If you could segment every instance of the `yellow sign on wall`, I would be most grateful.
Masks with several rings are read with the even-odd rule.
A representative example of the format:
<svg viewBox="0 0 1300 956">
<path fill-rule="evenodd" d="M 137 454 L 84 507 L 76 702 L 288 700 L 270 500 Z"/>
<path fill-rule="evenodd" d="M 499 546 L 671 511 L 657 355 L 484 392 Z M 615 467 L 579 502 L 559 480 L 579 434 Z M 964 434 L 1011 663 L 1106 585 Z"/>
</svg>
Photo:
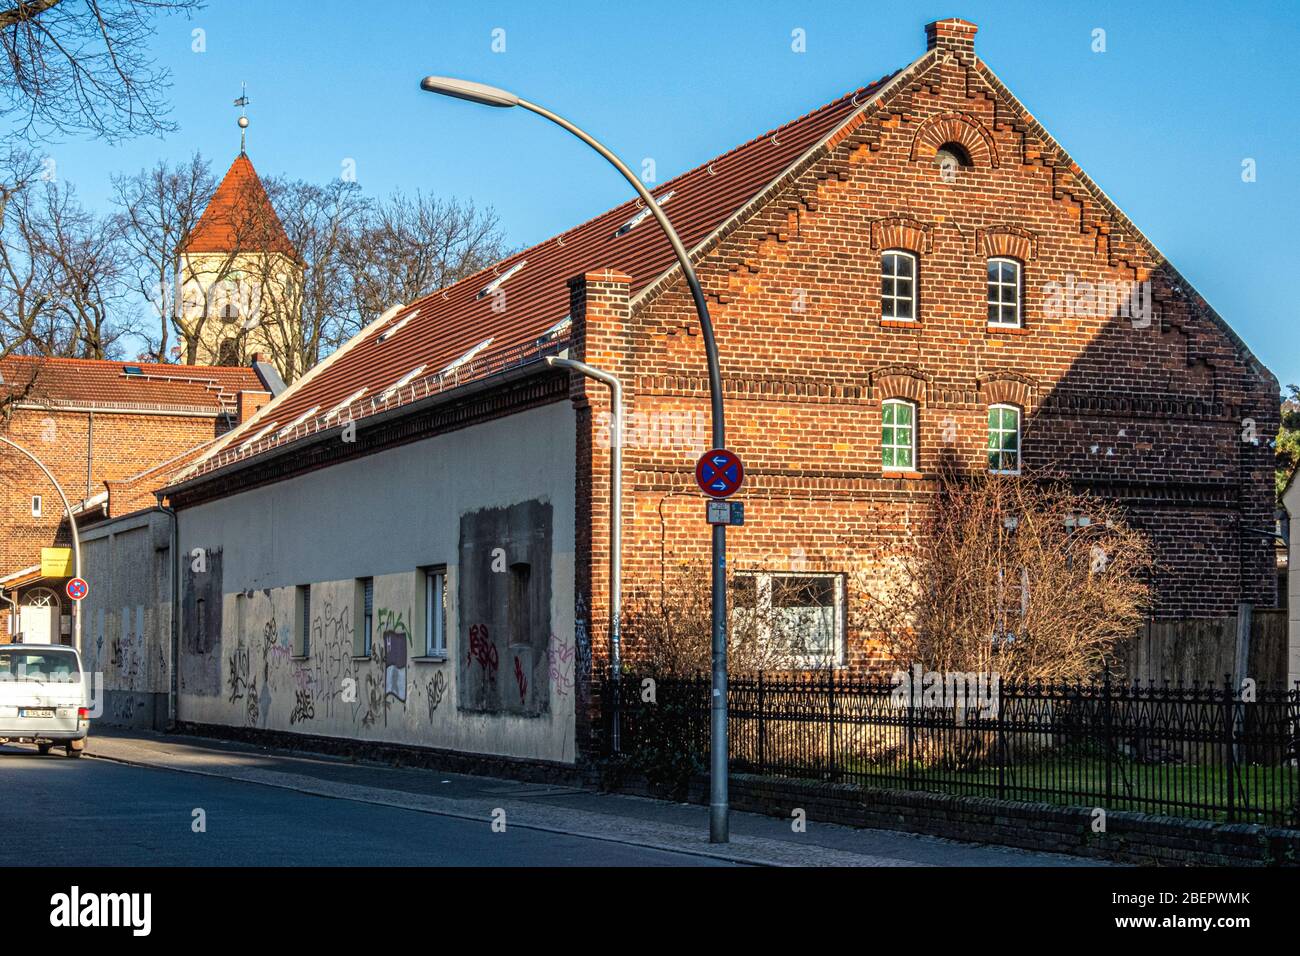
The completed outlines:
<svg viewBox="0 0 1300 956">
<path fill-rule="evenodd" d="M 41 548 L 41 576 L 58 578 L 73 576 L 73 556 L 71 548 Z"/>
</svg>

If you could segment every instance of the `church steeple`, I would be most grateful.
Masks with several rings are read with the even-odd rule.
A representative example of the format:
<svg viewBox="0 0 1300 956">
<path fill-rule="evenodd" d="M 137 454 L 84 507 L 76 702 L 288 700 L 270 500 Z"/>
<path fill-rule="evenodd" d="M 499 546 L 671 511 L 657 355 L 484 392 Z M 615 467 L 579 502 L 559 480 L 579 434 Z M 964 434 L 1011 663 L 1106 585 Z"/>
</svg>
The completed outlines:
<svg viewBox="0 0 1300 956">
<path fill-rule="evenodd" d="M 281 253 L 297 261 L 297 254 L 274 209 L 266 190 L 246 153 L 241 152 L 232 163 L 184 246 L 184 253 Z"/>
</svg>

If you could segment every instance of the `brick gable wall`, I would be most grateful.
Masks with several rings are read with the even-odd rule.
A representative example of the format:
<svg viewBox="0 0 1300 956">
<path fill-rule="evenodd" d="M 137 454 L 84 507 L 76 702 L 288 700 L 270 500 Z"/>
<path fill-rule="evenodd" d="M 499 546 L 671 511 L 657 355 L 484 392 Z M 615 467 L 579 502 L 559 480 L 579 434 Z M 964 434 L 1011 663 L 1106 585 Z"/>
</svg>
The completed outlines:
<svg viewBox="0 0 1300 956">
<path fill-rule="evenodd" d="M 983 468 L 988 404 L 1008 401 L 1024 408 L 1024 465 L 1061 471 L 1082 485 L 1127 503 L 1134 523 L 1153 534 L 1161 556 L 1158 617 L 1206 617 L 1231 613 L 1240 599 L 1268 607 L 1275 602 L 1271 546 L 1241 528 L 1271 526 L 1273 465 L 1267 444 L 1241 441 L 1251 420 L 1259 437 L 1277 430 L 1277 382 L 1254 362 L 1172 267 L 1162 261 L 976 59 L 967 38 L 945 36 L 920 70 L 817 161 L 712 249 L 697 266 L 717 329 L 728 408 L 728 442 L 747 462 L 747 525 L 728 534 L 731 568 L 849 572 L 860 555 L 914 526 L 934 492 L 933 476 L 940 460 Z M 578 349 L 586 360 L 623 378 L 634 435 L 625 457 L 624 590 L 628 606 L 667 591 L 674 567 L 707 568 L 708 531 L 691 469 L 707 438 L 707 384 L 701 336 L 684 282 L 677 281 L 629 305 L 624 285 L 590 279 L 574 303 L 589 310 Z M 605 658 L 606 459 L 601 440 L 601 388 L 575 384 L 591 413 L 579 417 L 580 453 L 590 447 L 591 526 L 579 534 L 579 552 L 592 562 L 579 576 L 579 598 L 588 613 L 596 672 Z M 1126 283 L 1150 281 L 1155 316 L 1146 327 L 1122 315 L 1053 315 L 1052 283 Z M 880 468 L 880 404 L 888 397 L 907 397 L 919 406 L 918 474 L 889 477 Z M 919 320 L 901 324 L 880 319 L 880 254 L 887 248 L 905 248 L 919 256 Z M 1023 261 L 1024 329 L 989 329 L 986 314 L 986 258 L 1007 255 Z M 652 434 L 638 443 L 635 423 L 683 421 L 693 416 L 705 423 L 700 442 L 669 444 Z M 935 164 L 934 150 L 946 142 L 959 142 L 972 163 L 947 182 Z M 849 635 L 847 662 L 865 668 L 880 657 Z"/>
<path fill-rule="evenodd" d="M 227 419 L 208 416 L 129 414 L 95 411 L 91 430 L 89 413 L 19 407 L 5 424 L 4 435 L 34 453 L 53 473 L 74 506 L 82 499 L 105 491 L 105 481 L 120 481 L 169 460 L 227 430 Z M 0 449 L 0 467 L 3 471 L 3 493 L 0 500 L 0 573 L 8 574 L 39 562 L 41 547 L 71 546 L 71 535 L 63 519 L 63 507 L 55 489 L 35 465 L 12 449 Z M 42 495 L 42 517 L 31 515 L 31 495 Z M 87 484 L 87 440 L 93 442 L 90 480 Z M 7 614 L 0 626 L 0 640 L 7 639 Z"/>
</svg>

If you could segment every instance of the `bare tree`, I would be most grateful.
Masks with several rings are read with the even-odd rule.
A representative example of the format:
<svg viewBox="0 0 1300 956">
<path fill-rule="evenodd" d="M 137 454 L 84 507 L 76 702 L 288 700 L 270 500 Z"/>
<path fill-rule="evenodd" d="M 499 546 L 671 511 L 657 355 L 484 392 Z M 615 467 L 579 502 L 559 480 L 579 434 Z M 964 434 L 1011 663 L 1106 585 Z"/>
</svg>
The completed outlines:
<svg viewBox="0 0 1300 956">
<path fill-rule="evenodd" d="M 140 134 L 162 133 L 175 127 L 163 118 L 169 75 L 149 57 L 147 47 L 155 32 L 155 19 L 159 14 L 188 13 L 201 8 L 201 0 L 0 0 L 0 41 L 8 68 L 0 80 L 0 114 L 16 117 L 18 136 L 25 137 L 44 131 L 72 134 L 87 133 L 113 141 Z"/>
<path fill-rule="evenodd" d="M 38 183 L 41 166 L 39 159 L 25 148 L 10 148 L 0 171 L 0 219 L 0 357 L 29 347 L 53 319 L 53 272 L 42 252 L 44 244 L 30 207 L 29 191 Z"/>
<path fill-rule="evenodd" d="M 275 210 L 267 209 L 267 216 L 276 216 L 295 258 L 292 262 L 283 255 L 265 254 L 254 259 L 258 271 L 249 277 L 260 285 L 259 338 L 283 379 L 290 384 L 348 338 L 348 274 L 344 256 L 360 223 L 364 221 L 369 205 L 356 183 L 336 180 L 319 185 L 298 181 L 270 180 L 266 186 Z M 275 223 L 264 223 L 261 247 L 273 250 Z"/>
<path fill-rule="evenodd" d="M 217 187 L 208 161 L 196 152 L 190 159 L 172 166 L 161 160 L 152 168 L 113 177 L 118 227 L 132 258 L 131 278 L 135 291 L 152 304 L 157 321 L 157 335 L 144 332 L 147 352 L 154 361 L 164 362 L 182 354 L 196 356 L 202 327 L 196 329 L 178 312 L 184 270 L 178 271 L 179 255 Z M 175 357 L 171 352 L 171 338 L 174 331 L 180 343 Z"/>
<path fill-rule="evenodd" d="M 410 196 L 397 191 L 387 199 L 374 204 L 365 220 L 355 229 L 345 253 L 353 310 L 348 330 L 353 333 L 396 303 L 407 303 L 450 284 L 506 256 L 507 251 L 497 215 L 491 209 L 479 210 L 472 202 L 438 199 L 418 192 Z"/>
<path fill-rule="evenodd" d="M 877 548 L 860 565 L 852 582 L 861 599 L 851 603 L 850 627 L 883 648 L 900 664 L 920 663 L 930 671 L 997 673 L 1004 679 L 1077 680 L 1091 678 L 1112 656 L 1117 643 L 1135 634 L 1153 602 L 1154 553 L 1146 536 L 1131 526 L 1117 503 L 1074 490 L 1066 483 L 1043 476 L 949 476 L 932 510 L 922 517 L 909 536 Z"/>
<path fill-rule="evenodd" d="M 73 357 L 96 359 L 119 358 L 123 336 L 135 332 L 134 315 L 126 303 L 128 267 L 121 229 L 115 217 L 101 217 L 88 211 L 78 203 L 71 185 L 61 187 L 51 182 L 40 192 L 40 253 L 48 261 L 56 293 L 52 307 L 67 338 L 61 349 L 47 344 L 47 354 L 65 354 Z"/>
<path fill-rule="evenodd" d="M 120 337 L 133 330 L 124 304 L 124 252 L 115 223 L 86 211 L 77 201 L 73 188 L 50 181 L 30 182 L 9 197 L 0 236 L 0 332 L 5 352 L 105 359 L 118 353 Z"/>
</svg>

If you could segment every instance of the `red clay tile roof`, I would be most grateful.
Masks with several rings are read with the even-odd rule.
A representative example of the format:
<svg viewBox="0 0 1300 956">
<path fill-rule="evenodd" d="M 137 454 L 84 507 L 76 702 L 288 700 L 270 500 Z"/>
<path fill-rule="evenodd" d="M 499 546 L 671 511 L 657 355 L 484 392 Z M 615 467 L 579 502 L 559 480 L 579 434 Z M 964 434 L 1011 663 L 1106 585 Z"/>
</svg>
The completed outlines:
<svg viewBox="0 0 1300 956">
<path fill-rule="evenodd" d="M 175 365 L 9 355 L 0 360 L 0 395 L 17 395 L 26 392 L 25 402 L 49 407 L 74 406 L 110 410 L 157 410 L 207 412 L 234 412 L 239 391 L 268 391 L 253 368 Z M 127 375 L 127 367 L 139 368 L 141 375 Z"/>
<path fill-rule="evenodd" d="M 651 217 L 621 236 L 615 233 L 643 207 L 634 199 L 560 235 L 525 250 L 407 306 L 383 326 L 385 330 L 404 323 L 387 341 L 380 341 L 383 330 L 370 325 L 255 416 L 231 434 L 190 472 L 193 477 L 325 426 L 320 417 L 364 387 L 364 396 L 340 419 L 361 418 L 381 408 L 389 408 L 536 356 L 537 339 L 570 313 L 568 280 L 594 270 L 611 268 L 630 275 L 632 296 L 649 286 L 677 262 L 668 241 Z M 681 175 L 653 190 L 657 200 L 673 194 L 662 207 L 688 249 L 694 248 L 769 186 L 811 149 L 837 131 L 897 74 L 891 74 Z M 438 372 L 490 337 L 492 344 L 461 369 L 455 380 L 441 381 Z M 422 365 L 424 370 L 401 395 L 378 407 L 371 402 L 401 378 Z M 493 296 L 480 294 L 485 286 L 501 276 L 509 308 L 493 312 Z M 313 409 L 317 410 L 294 432 L 279 438 L 277 432 Z M 277 425 L 247 450 L 238 446 L 273 422 Z"/>
<path fill-rule="evenodd" d="M 287 236 L 261 181 L 248 157 L 241 153 L 233 162 L 198 222 L 183 245 L 183 251 L 191 253 L 227 253 L 236 251 L 279 252 L 296 259 L 296 251 Z"/>
</svg>

